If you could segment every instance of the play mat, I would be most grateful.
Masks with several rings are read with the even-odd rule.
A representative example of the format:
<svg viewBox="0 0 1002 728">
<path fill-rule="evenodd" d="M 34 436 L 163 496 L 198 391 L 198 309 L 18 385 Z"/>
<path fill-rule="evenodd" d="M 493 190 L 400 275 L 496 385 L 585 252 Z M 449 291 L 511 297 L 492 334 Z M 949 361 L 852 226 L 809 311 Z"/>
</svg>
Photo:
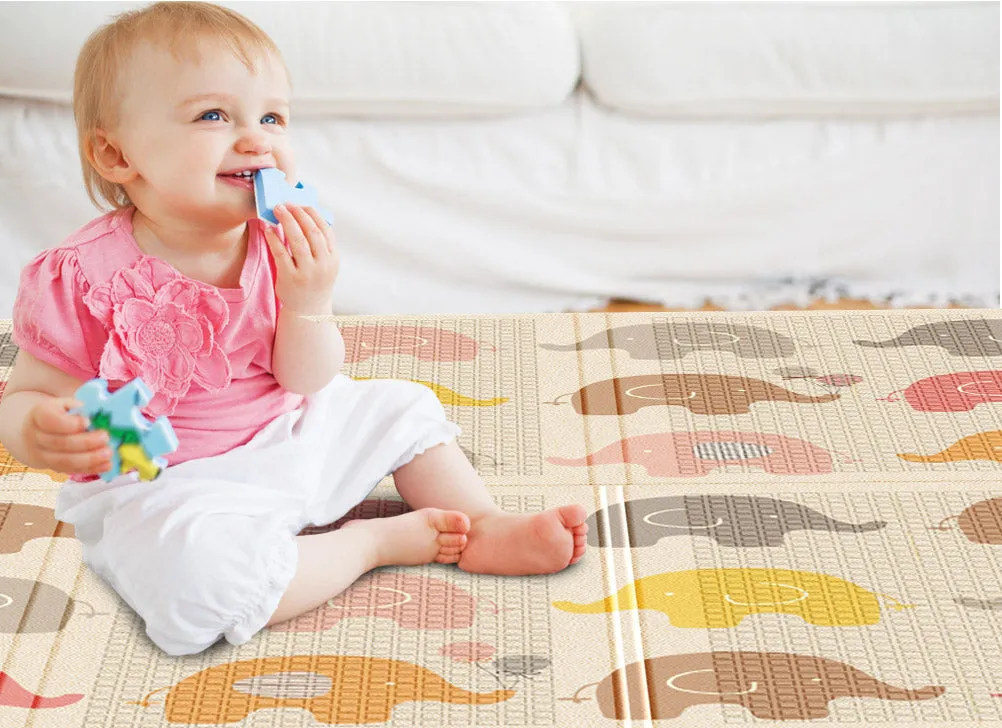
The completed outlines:
<svg viewBox="0 0 1002 728">
<path fill-rule="evenodd" d="M 518 727 L 783 725 L 968 726 L 1002 720 L 1002 314 L 994 310 L 649 313 L 379 318 L 337 318 L 346 340 L 349 376 L 414 379 L 433 389 L 463 433 L 460 441 L 502 508 L 530 512 L 577 501 L 590 511 L 590 549 L 582 562 L 552 577 L 479 577 L 442 565 L 376 570 L 314 612 L 263 632 L 240 648 L 221 643 L 194 657 L 168 658 L 153 647 L 136 615 L 81 563 L 79 543 L 52 512 L 61 478 L 25 469 L 0 451 L 0 726 L 46 728 L 224 725 L 264 727 L 350 725 Z M 388 477 L 350 516 L 389 516 L 403 509 Z M 0 380 L 8 375 L 15 353 L 7 324 L 0 324 Z"/>
</svg>

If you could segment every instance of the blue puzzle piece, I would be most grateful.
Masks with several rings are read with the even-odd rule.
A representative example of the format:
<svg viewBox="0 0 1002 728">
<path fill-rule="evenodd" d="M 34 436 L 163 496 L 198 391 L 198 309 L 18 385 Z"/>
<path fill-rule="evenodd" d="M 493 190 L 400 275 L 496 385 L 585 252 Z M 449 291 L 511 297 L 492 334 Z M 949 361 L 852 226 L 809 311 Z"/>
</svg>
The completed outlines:
<svg viewBox="0 0 1002 728">
<path fill-rule="evenodd" d="M 179 443 L 167 416 L 160 416 L 151 425 L 140 411 L 152 399 L 152 393 L 142 380 L 137 378 L 119 388 L 115 393 L 109 395 L 105 379 L 94 379 L 82 385 L 74 395 L 83 404 L 71 413 L 84 415 L 90 420 L 101 413 L 109 417 L 108 427 L 113 431 L 129 430 L 135 432 L 145 456 L 158 473 L 168 464 L 162 456 L 175 451 Z M 112 468 L 100 475 L 103 480 L 110 481 L 122 473 L 122 462 L 119 450 L 123 443 L 121 438 L 110 432 L 109 446 L 112 451 Z M 92 422 L 89 429 L 95 429 Z"/>
<path fill-rule="evenodd" d="M 276 168 L 262 168 L 255 173 L 254 182 L 255 198 L 258 217 L 278 225 L 278 221 L 272 212 L 275 206 L 283 203 L 313 207 L 329 224 L 333 225 L 333 216 L 330 212 L 319 207 L 317 191 L 314 187 L 300 182 L 293 187 L 285 180 L 285 173 Z"/>
</svg>

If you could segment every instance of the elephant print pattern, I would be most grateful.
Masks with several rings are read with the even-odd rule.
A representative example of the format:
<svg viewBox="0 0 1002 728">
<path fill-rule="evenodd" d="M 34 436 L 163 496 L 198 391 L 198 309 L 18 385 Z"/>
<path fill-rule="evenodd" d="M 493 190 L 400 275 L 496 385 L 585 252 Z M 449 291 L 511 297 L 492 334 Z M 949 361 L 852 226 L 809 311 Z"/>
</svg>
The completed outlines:
<svg viewBox="0 0 1002 728">
<path fill-rule="evenodd" d="M 751 548 L 774 547 L 782 545 L 786 534 L 798 530 L 859 534 L 878 531 L 888 526 L 886 521 L 873 521 L 856 524 L 837 520 L 809 507 L 794 502 L 767 497 L 736 495 L 688 495 L 631 499 L 592 513 L 587 519 L 589 544 L 600 547 L 625 548 L 653 547 L 662 538 L 684 536 L 712 538 L 721 546 L 735 548 Z"/>
<path fill-rule="evenodd" d="M 918 311 L 501 316 L 336 317 L 346 343 L 344 374 L 354 379 L 401 379 L 427 387 L 461 430 L 459 445 L 504 510 L 531 512 L 571 503 L 584 505 L 588 525 L 586 558 L 557 574 L 530 578 L 483 576 L 440 564 L 378 568 L 298 617 L 265 628 L 241 646 L 219 642 L 202 654 L 177 658 L 159 652 L 130 606 L 88 566 L 73 526 L 55 517 L 64 475 L 27 468 L 0 448 L 0 725 L 46 728 L 233 725 L 346 726 L 676 726 L 690 728 L 758 722 L 770 725 L 976 725 L 1002 721 L 997 648 L 1002 607 L 1002 311 Z M 302 535 L 327 533 L 354 519 L 392 517 L 409 511 L 388 475 L 365 500 L 330 523 L 303 523 Z M 0 323 L 0 391 L 16 351 Z"/>
<path fill-rule="evenodd" d="M 763 380 L 749 377 L 714 374 L 662 374 L 626 376 L 593 382 L 575 392 L 560 395 L 550 404 L 560 404 L 560 398 L 570 395 L 572 407 L 581 415 L 626 415 L 636 413 L 640 408 L 659 405 L 684 407 L 694 414 L 710 415 L 727 414 L 747 414 L 751 404 L 762 401 L 783 402 L 802 404 L 820 404 L 838 400 L 841 396 L 836 393 L 817 396 L 800 394 Z"/>
<path fill-rule="evenodd" d="M 875 593 L 835 576 L 803 571 L 763 568 L 699 569 L 650 575 L 628 584 L 615 594 L 592 603 L 581 604 L 565 601 L 553 602 L 556 609 L 579 614 L 596 614 L 628 609 L 650 609 L 663 612 L 676 628 L 736 628 L 746 616 L 761 613 L 797 614 L 810 624 L 821 626 L 862 626 L 876 624 L 880 619 L 880 597 L 886 599 L 892 609 L 900 611 L 915 606 L 902 603 L 893 597 Z"/>
<path fill-rule="evenodd" d="M 687 707 L 715 703 L 741 705 L 757 718 L 768 720 L 809 720 L 828 717 L 830 700 L 843 697 L 867 697 L 901 701 L 930 700 L 945 693 L 944 686 L 929 686 L 911 690 L 890 685 L 844 663 L 824 658 L 775 652 L 721 651 L 719 652 L 668 655 L 628 664 L 598 682 L 596 696 L 599 709 L 605 717 L 616 720 L 662 720 L 678 718 Z M 574 696 L 562 699 L 577 702 L 588 699 L 579 696 L 587 686 L 582 686 Z"/>
<path fill-rule="evenodd" d="M 541 348 L 554 351 L 582 351 L 608 349 L 619 349 L 628 353 L 631 358 L 641 360 L 678 360 L 698 351 L 716 351 L 729 352 L 741 358 L 764 359 L 779 359 L 792 356 L 797 348 L 792 337 L 761 327 L 729 323 L 714 323 L 697 320 L 682 321 L 657 321 L 652 325 L 646 324 L 616 327 L 595 334 L 582 341 L 568 345 L 542 344 Z"/>
<path fill-rule="evenodd" d="M 976 319 L 944 321 L 912 327 L 897 337 L 883 341 L 854 340 L 854 343 L 864 348 L 883 349 L 894 347 L 933 346 L 940 347 L 954 356 L 975 357 L 993 357 L 1002 356 L 1002 320 Z"/>
<path fill-rule="evenodd" d="M 659 477 L 703 476 L 722 466 L 757 467 L 768 473 L 783 475 L 803 475 L 829 473 L 833 470 L 832 457 L 827 451 L 801 439 L 781 435 L 765 433 L 707 430 L 709 431 L 655 433 L 635 436 L 617 441 L 581 458 L 548 457 L 548 463 L 565 466 L 603 465 L 629 463 L 642 466 L 650 476 Z"/>
</svg>

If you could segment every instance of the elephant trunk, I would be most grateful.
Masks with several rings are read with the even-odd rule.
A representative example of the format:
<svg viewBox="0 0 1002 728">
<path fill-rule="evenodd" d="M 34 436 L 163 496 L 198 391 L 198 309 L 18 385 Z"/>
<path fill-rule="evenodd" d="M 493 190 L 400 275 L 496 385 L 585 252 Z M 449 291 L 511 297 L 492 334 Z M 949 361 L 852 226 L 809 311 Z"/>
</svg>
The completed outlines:
<svg viewBox="0 0 1002 728">
<path fill-rule="evenodd" d="M 558 351 L 575 351 L 581 349 L 581 344 L 577 343 L 565 345 L 553 344 L 539 344 L 539 348 L 547 350 Z"/>
<path fill-rule="evenodd" d="M 626 461 L 626 454 L 622 445 L 618 443 L 614 443 L 613 445 L 605 447 L 591 454 L 587 454 L 581 458 L 569 458 L 551 457 L 547 458 L 547 462 L 558 465 L 585 466 L 583 465 L 604 465 L 622 463 Z"/>
<path fill-rule="evenodd" d="M 886 521 L 872 521 L 859 524 L 839 521 L 833 519 L 823 526 L 814 530 L 828 530 L 833 532 L 848 533 L 862 533 L 873 532 L 884 528 L 888 525 Z"/>
<path fill-rule="evenodd" d="M 941 686 L 928 686 L 914 690 L 903 689 L 882 683 L 878 683 L 877 686 L 879 696 L 886 699 L 905 701 L 926 700 L 938 697 L 945 693 L 945 687 Z"/>
<path fill-rule="evenodd" d="M 513 697 L 517 692 L 508 690 L 498 690 L 487 693 L 478 693 L 469 691 L 453 686 L 449 686 L 442 701 L 453 704 L 486 705 L 500 703 Z M 439 700 L 438 695 L 434 699 Z"/>
<path fill-rule="evenodd" d="M 610 613 L 620 610 L 638 609 L 635 590 L 631 584 L 609 597 L 594 602 L 581 604 L 568 601 L 561 601 L 553 602 L 553 606 L 567 612 L 581 614 L 593 614 Z"/>
<path fill-rule="evenodd" d="M 881 341 L 855 340 L 852 342 L 860 347 L 869 348 L 887 348 L 895 344 L 895 340 Z"/>
</svg>

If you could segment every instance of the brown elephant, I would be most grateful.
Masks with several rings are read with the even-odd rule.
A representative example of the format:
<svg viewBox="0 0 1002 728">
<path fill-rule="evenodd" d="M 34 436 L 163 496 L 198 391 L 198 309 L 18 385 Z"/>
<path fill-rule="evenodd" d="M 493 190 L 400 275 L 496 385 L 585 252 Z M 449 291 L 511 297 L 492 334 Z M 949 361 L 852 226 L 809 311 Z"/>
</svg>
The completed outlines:
<svg viewBox="0 0 1002 728">
<path fill-rule="evenodd" d="M 782 401 L 805 404 L 830 402 L 839 399 L 838 393 L 822 395 L 814 397 L 797 393 L 763 380 L 747 377 L 716 374 L 665 374 L 639 375 L 602 380 L 588 384 L 576 392 L 561 395 L 549 404 L 560 404 L 560 398 L 571 395 L 571 404 L 580 415 L 631 415 L 643 407 L 657 405 L 674 405 L 686 407 L 694 414 L 714 415 L 719 414 L 744 414 L 749 412 L 749 405 L 757 401 Z"/>
<path fill-rule="evenodd" d="M 0 503 L 0 554 L 18 553 L 28 541 L 38 538 L 54 538 L 58 537 L 75 538 L 75 533 L 72 525 L 56 519 L 53 508 L 7 501 Z"/>
<path fill-rule="evenodd" d="M 892 700 L 927 700 L 941 696 L 946 690 L 941 686 L 928 686 L 915 690 L 899 688 L 881 681 L 845 663 L 814 656 L 775 652 L 734 651 L 669 655 L 628 664 L 597 683 L 584 686 L 572 697 L 560 699 L 581 702 L 589 699 L 578 697 L 581 690 L 597 684 L 596 700 L 604 717 L 619 720 L 656 720 L 676 718 L 689 706 L 714 703 L 742 705 L 757 718 L 771 720 L 805 720 L 823 718 L 829 715 L 828 701 L 843 697 L 868 697 Z"/>
<path fill-rule="evenodd" d="M 950 516 L 942 520 L 934 529 L 943 531 L 951 530 L 947 523 L 952 520 L 956 519 L 959 527 L 963 534 L 973 543 L 996 545 L 1002 544 L 1002 497 L 983 500 L 969 506 L 959 514 Z"/>
</svg>

